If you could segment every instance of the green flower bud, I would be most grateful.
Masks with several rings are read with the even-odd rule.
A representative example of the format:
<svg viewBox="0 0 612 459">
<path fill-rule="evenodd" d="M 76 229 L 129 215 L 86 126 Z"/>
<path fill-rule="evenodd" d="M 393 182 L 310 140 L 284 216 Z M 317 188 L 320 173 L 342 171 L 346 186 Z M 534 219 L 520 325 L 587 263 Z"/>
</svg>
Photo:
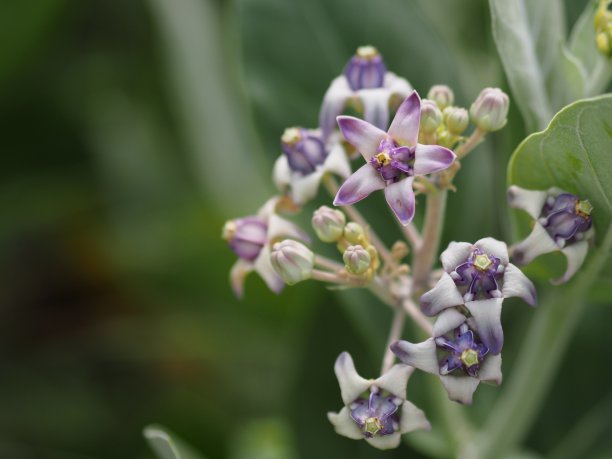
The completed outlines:
<svg viewBox="0 0 612 459">
<path fill-rule="evenodd" d="M 470 116 L 474 124 L 482 130 L 491 132 L 499 130 L 506 124 L 509 105 L 509 98 L 500 88 L 484 88 L 481 92 L 475 102 L 471 105 L 470 112 Z"/>
<path fill-rule="evenodd" d="M 358 224 L 353 222 L 349 222 L 344 229 L 344 237 L 349 243 L 354 244 L 360 244 L 366 242 L 365 236 L 365 232 L 362 226 Z"/>
<path fill-rule="evenodd" d="M 451 88 L 445 85 L 433 85 L 427 94 L 427 98 L 435 102 L 440 109 L 443 110 L 454 103 L 454 94 Z"/>
<path fill-rule="evenodd" d="M 365 273 L 369 269 L 371 261 L 370 253 L 360 245 L 352 245 L 346 249 L 343 255 L 343 261 L 348 272 L 358 275 Z"/>
<path fill-rule="evenodd" d="M 431 134 L 435 132 L 437 128 L 441 125 L 442 121 L 442 113 L 434 101 L 427 99 L 422 99 L 421 104 L 421 110 L 420 131 L 426 134 Z"/>
<path fill-rule="evenodd" d="M 273 245 L 270 259 L 273 267 L 286 284 L 293 285 L 297 283 L 310 278 L 311 276 L 314 264 L 314 253 L 304 245 L 294 240 L 287 239 Z"/>
<path fill-rule="evenodd" d="M 314 212 L 311 221 L 314 230 L 321 241 L 326 242 L 337 242 L 343 235 L 346 222 L 344 213 L 338 210 L 326 206 L 322 206 Z"/>
<path fill-rule="evenodd" d="M 446 107 L 443 112 L 444 121 L 448 131 L 452 134 L 456 135 L 460 135 L 467 127 L 469 123 L 469 115 L 466 109 L 457 107 Z"/>
</svg>

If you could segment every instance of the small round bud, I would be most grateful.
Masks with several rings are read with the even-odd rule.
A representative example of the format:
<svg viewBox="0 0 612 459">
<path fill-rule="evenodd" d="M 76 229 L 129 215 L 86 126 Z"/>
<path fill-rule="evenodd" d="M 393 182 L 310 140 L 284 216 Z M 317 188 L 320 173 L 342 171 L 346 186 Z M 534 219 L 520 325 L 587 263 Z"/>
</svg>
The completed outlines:
<svg viewBox="0 0 612 459">
<path fill-rule="evenodd" d="M 327 156 L 325 145 L 320 133 L 315 130 L 310 130 L 298 127 L 286 128 L 281 137 L 281 147 L 284 154 L 286 155 L 289 167 L 292 171 L 303 175 L 307 175 L 315 171 L 317 167 L 323 163 Z"/>
<path fill-rule="evenodd" d="M 311 221 L 314 231 L 322 242 L 337 242 L 343 235 L 346 222 L 344 213 L 338 210 L 326 206 L 322 206 L 314 212 Z"/>
<path fill-rule="evenodd" d="M 457 107 L 446 107 L 443 112 L 444 121 L 447 128 L 450 133 L 456 135 L 460 135 L 467 127 L 469 123 L 469 115 L 466 109 Z"/>
<path fill-rule="evenodd" d="M 471 105 L 470 112 L 471 119 L 477 127 L 485 131 L 496 131 L 500 129 L 506 124 L 509 105 L 509 98 L 500 88 L 484 88 L 481 92 L 475 102 Z"/>
<path fill-rule="evenodd" d="M 365 273 L 370 268 L 371 257 L 368 251 L 360 245 L 352 245 L 346 249 L 343 255 L 343 261 L 348 272 L 358 275 Z"/>
<path fill-rule="evenodd" d="M 442 113 L 434 101 L 427 99 L 423 99 L 421 102 L 421 112 L 420 131 L 426 134 L 431 134 L 435 132 L 442 122 Z"/>
<path fill-rule="evenodd" d="M 275 270 L 287 285 L 293 285 L 311 277 L 314 264 L 314 253 L 304 245 L 294 240 L 287 239 L 274 244 L 271 253 L 271 263 Z"/>
<path fill-rule="evenodd" d="M 344 237 L 349 243 L 354 244 L 359 244 L 364 242 L 365 238 L 365 232 L 362 226 L 358 224 L 353 222 L 349 222 L 346 226 L 344 230 Z"/>
<path fill-rule="evenodd" d="M 427 98 L 435 102 L 440 109 L 443 110 L 454 103 L 454 94 L 451 88 L 445 85 L 435 85 L 431 87 L 428 93 Z"/>
</svg>

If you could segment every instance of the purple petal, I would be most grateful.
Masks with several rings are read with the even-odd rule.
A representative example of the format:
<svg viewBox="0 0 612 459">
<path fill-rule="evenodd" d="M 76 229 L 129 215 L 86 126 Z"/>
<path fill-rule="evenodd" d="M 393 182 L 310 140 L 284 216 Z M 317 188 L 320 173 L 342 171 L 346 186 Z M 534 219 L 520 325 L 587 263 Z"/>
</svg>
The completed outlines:
<svg viewBox="0 0 612 459">
<path fill-rule="evenodd" d="M 358 92 L 359 97 L 363 103 L 364 113 L 364 118 L 366 121 L 383 130 L 388 129 L 389 117 L 389 98 L 391 94 L 387 89 L 381 88 L 377 88 L 375 89 L 363 89 Z"/>
<path fill-rule="evenodd" d="M 399 143 L 404 145 L 413 146 L 417 145 L 420 122 L 420 98 L 417 92 L 413 91 L 411 95 L 407 97 L 398 109 L 396 114 L 389 128 L 388 133 L 391 137 Z"/>
<path fill-rule="evenodd" d="M 363 199 L 374 191 L 384 188 L 385 184 L 376 170 L 369 164 L 365 164 L 351 175 L 341 186 L 334 200 L 334 205 L 339 206 L 350 205 Z"/>
<path fill-rule="evenodd" d="M 356 371 L 353 360 L 349 353 L 343 351 L 337 359 L 335 363 L 334 370 L 340 386 L 343 402 L 348 406 L 359 397 L 359 395 L 370 387 L 370 381 L 363 378 Z"/>
<path fill-rule="evenodd" d="M 510 263 L 505 268 L 503 279 L 502 295 L 504 298 L 513 297 L 519 297 L 532 306 L 536 306 L 537 302 L 537 297 L 534 284 L 523 274 L 521 270 L 514 265 Z"/>
<path fill-rule="evenodd" d="M 567 282 L 581 266 L 588 252 L 588 242 L 585 240 L 571 244 L 565 247 L 561 252 L 567 257 L 567 267 L 563 276 L 557 279 L 551 281 L 554 285 L 558 285 Z"/>
<path fill-rule="evenodd" d="M 471 404 L 473 394 L 477 387 L 480 381 L 476 378 L 468 376 L 453 376 L 450 375 L 446 376 L 440 376 L 441 381 L 447 391 L 449 398 L 454 401 L 465 404 Z"/>
<path fill-rule="evenodd" d="M 476 323 L 480 339 L 489 349 L 492 354 L 499 354 L 503 346 L 504 336 L 501 321 L 501 310 L 503 298 L 491 298 L 491 299 L 466 302 L 465 305 L 472 315 Z"/>
<path fill-rule="evenodd" d="M 415 152 L 414 175 L 426 175 L 446 169 L 454 162 L 456 155 L 450 150 L 444 147 L 437 145 L 429 145 L 417 144 Z"/>
<path fill-rule="evenodd" d="M 396 182 L 386 186 L 384 191 L 387 202 L 399 221 L 404 225 L 408 225 L 413 219 L 415 211 L 415 197 L 413 189 L 412 189 L 413 177 L 407 177 Z"/>
<path fill-rule="evenodd" d="M 387 134 L 375 126 L 367 122 L 357 118 L 349 116 L 338 116 L 337 121 L 341 131 L 346 140 L 356 148 L 362 155 L 367 162 L 376 152 L 382 140 L 386 138 Z"/>
<path fill-rule="evenodd" d="M 416 344 L 411 343 L 407 341 L 398 341 L 392 344 L 391 347 L 392 352 L 404 363 L 429 373 L 435 374 L 439 374 L 439 367 L 436 352 L 436 345 L 433 338 L 431 338 L 423 342 Z"/>
<path fill-rule="evenodd" d="M 455 283 L 448 273 L 444 273 L 434 288 L 421 296 L 420 303 L 423 313 L 429 316 L 434 316 L 444 309 L 463 304 L 463 297 L 457 288 Z"/>
<path fill-rule="evenodd" d="M 348 99 L 353 95 L 353 91 L 351 90 L 345 77 L 341 76 L 333 80 L 324 97 L 319 117 L 319 123 L 322 130 L 323 138 L 326 139 L 336 126 L 336 117 L 341 114 Z"/>
</svg>

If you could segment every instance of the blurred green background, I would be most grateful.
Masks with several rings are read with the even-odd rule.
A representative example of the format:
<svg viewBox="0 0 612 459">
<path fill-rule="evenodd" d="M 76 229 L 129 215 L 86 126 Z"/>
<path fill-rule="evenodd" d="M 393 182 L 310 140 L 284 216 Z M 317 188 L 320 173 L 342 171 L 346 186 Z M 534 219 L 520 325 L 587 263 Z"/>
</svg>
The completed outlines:
<svg viewBox="0 0 612 459">
<path fill-rule="evenodd" d="M 322 94 L 358 45 L 373 44 L 383 52 L 389 69 L 408 79 L 424 95 L 432 84 L 452 85 L 458 103 L 467 107 L 485 85 L 507 88 L 490 33 L 488 7 L 483 0 L 215 0 L 3 0 L 0 4 L 0 123 L 2 158 L 0 189 L 0 458 L 153 458 L 140 432 L 151 421 L 166 425 L 211 459 L 246 459 L 421 457 L 407 445 L 388 453 L 336 435 L 324 414 L 342 406 L 332 366 L 340 351 L 350 350 L 362 375 L 376 376 L 391 315 L 366 292 L 339 295 L 307 282 L 274 296 L 255 275 L 247 281 L 245 302 L 234 299 L 226 279 L 235 257 L 219 237 L 224 220 L 251 213 L 274 192 L 269 177 L 283 128 L 293 125 L 316 126 Z M 584 414 L 593 418 L 593 458 L 612 457 L 612 410 L 610 358 L 605 347 L 612 315 L 606 296 L 594 301 L 576 336 L 527 445 L 544 456 Z M 506 160 L 526 134 L 519 114 L 513 106 L 507 128 L 494 134 L 465 161 L 457 182 L 459 192 L 451 196 L 443 244 L 453 239 L 472 241 L 488 235 L 511 240 L 504 194 Z M 505 372 L 520 364 L 512 359 L 533 312 L 517 303 L 503 312 L 506 331 Z M 409 397 L 426 410 L 434 425 L 434 434 L 423 441 L 443 441 L 430 388 L 439 383 L 427 375 L 416 375 L 409 385 Z M 390 243 L 398 234 L 380 195 L 360 206 Z M 470 414 L 478 425 L 502 388 L 480 388 Z M 587 2 L 566 0 L 568 25 L 572 24 Z M 319 204 L 331 201 L 321 194 Z"/>
</svg>

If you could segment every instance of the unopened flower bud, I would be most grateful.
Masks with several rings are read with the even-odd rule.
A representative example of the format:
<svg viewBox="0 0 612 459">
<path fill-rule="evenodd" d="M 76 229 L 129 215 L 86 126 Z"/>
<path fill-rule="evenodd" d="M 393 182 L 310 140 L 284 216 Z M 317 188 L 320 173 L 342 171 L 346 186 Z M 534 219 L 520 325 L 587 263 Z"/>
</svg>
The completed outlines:
<svg viewBox="0 0 612 459">
<path fill-rule="evenodd" d="M 509 98 L 503 91 L 498 88 L 484 88 L 481 92 L 475 102 L 471 105 L 470 112 L 471 119 L 478 128 L 485 131 L 496 131 L 500 129 L 506 124 L 509 105 Z"/>
<path fill-rule="evenodd" d="M 443 110 L 454 103 L 454 94 L 451 88 L 445 85 L 435 85 L 431 87 L 428 93 L 427 98 L 435 102 L 440 109 Z"/>
<path fill-rule="evenodd" d="M 297 283 L 310 278 L 314 264 L 314 253 L 304 245 L 294 240 L 287 239 L 274 244 L 271 254 L 271 263 L 275 270 L 287 285 L 293 285 Z"/>
<path fill-rule="evenodd" d="M 321 241 L 326 242 L 334 242 L 339 240 L 343 235 L 346 222 L 344 213 L 338 210 L 326 206 L 322 206 L 314 212 L 311 221 L 314 230 Z"/>
<path fill-rule="evenodd" d="M 608 0 L 600 0 L 600 3 L 594 19 L 594 23 L 596 38 L 596 45 L 600 52 L 612 58 L 612 9 L 610 9 L 612 5 L 612 1 Z"/>
<path fill-rule="evenodd" d="M 456 135 L 460 135 L 467 127 L 469 123 L 469 115 L 466 109 L 457 107 L 446 107 L 443 112 L 444 121 L 448 131 L 452 134 Z"/>
<path fill-rule="evenodd" d="M 352 245 L 346 249 L 343 255 L 343 259 L 346 268 L 350 273 L 358 275 L 365 273 L 370 268 L 371 257 L 368 251 L 360 245 Z"/>
<path fill-rule="evenodd" d="M 325 145 L 319 132 L 315 130 L 310 130 L 297 127 L 286 128 L 281 138 L 281 147 L 284 154 L 286 155 L 289 167 L 293 172 L 297 172 L 304 175 L 314 172 L 319 165 L 323 164 L 327 156 Z"/>
<path fill-rule="evenodd" d="M 434 101 L 427 99 L 422 99 L 421 104 L 421 112 L 420 131 L 426 134 L 431 134 L 435 132 L 442 122 L 442 113 Z"/>
<path fill-rule="evenodd" d="M 344 230 L 344 237 L 349 243 L 354 244 L 359 244 L 364 242 L 365 238 L 365 232 L 362 226 L 358 224 L 353 222 L 349 222 L 346 226 Z"/>
<path fill-rule="evenodd" d="M 357 49 L 356 53 L 349 61 L 344 69 L 344 73 L 349 85 L 353 91 L 364 89 L 383 87 L 386 68 L 382 56 L 374 46 L 362 46 Z"/>
</svg>

